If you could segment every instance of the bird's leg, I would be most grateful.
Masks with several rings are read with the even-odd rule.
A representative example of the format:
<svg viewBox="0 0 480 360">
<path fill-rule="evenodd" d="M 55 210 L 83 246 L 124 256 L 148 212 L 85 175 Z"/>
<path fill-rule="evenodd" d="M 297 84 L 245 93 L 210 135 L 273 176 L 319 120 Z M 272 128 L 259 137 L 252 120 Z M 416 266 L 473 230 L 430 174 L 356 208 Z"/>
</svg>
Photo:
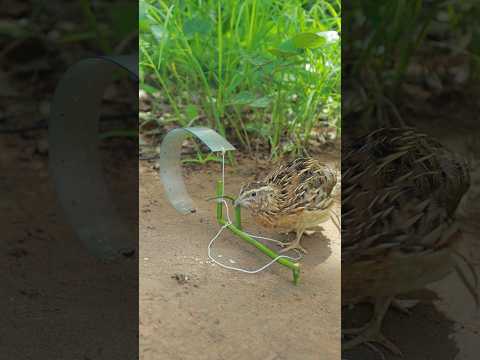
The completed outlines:
<svg viewBox="0 0 480 360">
<path fill-rule="evenodd" d="M 352 333 L 357 333 L 358 335 L 352 339 L 345 342 L 342 346 L 342 350 L 348 350 L 362 344 L 372 347 L 374 343 L 379 344 L 389 350 L 394 354 L 399 356 L 403 355 L 397 346 L 381 334 L 381 327 L 383 319 L 393 299 L 392 297 L 384 297 L 376 300 L 374 310 L 374 314 L 372 319 L 365 327 L 358 329 L 353 329 Z M 348 330 L 342 333 L 347 334 Z"/>
<path fill-rule="evenodd" d="M 300 245 L 300 241 L 305 229 L 300 229 L 302 230 L 297 231 L 296 238 L 297 239 L 291 242 L 282 243 L 282 247 L 286 247 L 279 252 L 283 253 L 293 249 L 297 249 L 306 254 L 309 253 Z"/>
<path fill-rule="evenodd" d="M 373 317 L 363 325 L 359 327 L 344 329 L 341 330 L 342 339 L 343 339 L 345 335 L 356 335 L 364 331 L 370 324 L 373 318 Z M 353 304 L 349 304 L 349 308 L 350 310 L 353 309 L 355 305 Z M 372 305 L 374 305 L 374 302 L 366 301 L 367 302 Z"/>
<path fill-rule="evenodd" d="M 341 223 L 339 215 L 332 209 L 330 211 L 330 218 L 332 221 L 334 225 L 335 225 L 339 232 L 341 232 Z"/>
<path fill-rule="evenodd" d="M 359 334 L 365 330 L 370 324 L 370 322 L 367 322 L 366 324 L 357 328 L 353 328 L 345 329 L 341 331 L 342 335 L 355 335 Z"/>
<path fill-rule="evenodd" d="M 249 234 L 250 236 L 254 238 L 263 240 L 267 241 L 272 242 L 277 245 L 282 247 L 285 246 L 285 242 L 283 241 L 278 240 L 266 237 L 260 236 L 256 236 Z"/>
</svg>

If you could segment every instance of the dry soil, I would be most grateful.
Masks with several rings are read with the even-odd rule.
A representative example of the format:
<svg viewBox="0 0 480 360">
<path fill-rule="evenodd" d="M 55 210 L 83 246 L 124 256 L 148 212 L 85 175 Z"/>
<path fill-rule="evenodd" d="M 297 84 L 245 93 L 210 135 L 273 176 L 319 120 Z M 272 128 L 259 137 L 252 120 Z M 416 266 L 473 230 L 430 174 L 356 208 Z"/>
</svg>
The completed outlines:
<svg viewBox="0 0 480 360">
<path fill-rule="evenodd" d="M 207 245 L 219 228 L 215 220 L 214 203 L 204 200 L 214 194 L 215 182 L 220 175 L 219 164 L 187 171 L 185 177 L 188 190 L 197 206 L 197 213 L 186 215 L 179 214 L 167 200 L 157 172 L 143 163 L 140 170 L 140 342 L 142 359 L 202 360 L 282 359 L 327 360 L 340 359 L 340 234 L 331 221 L 324 224 L 323 230 L 304 239 L 303 244 L 309 252 L 302 261 L 302 275 L 297 287 L 292 282 L 292 273 L 277 263 L 259 274 L 247 274 L 224 269 L 213 263 L 207 258 Z M 258 268 L 270 259 L 244 241 L 225 231 L 214 245 L 214 257 L 224 263 L 250 269 Z M 252 178 L 259 171 L 254 163 L 242 160 L 236 168 L 227 167 L 226 193 L 236 194 L 242 182 Z M 268 233 L 254 225 L 246 215 L 244 226 L 252 233 L 283 238 L 277 234 Z M 334 164 L 336 159 L 329 157 L 322 160 Z"/>
</svg>

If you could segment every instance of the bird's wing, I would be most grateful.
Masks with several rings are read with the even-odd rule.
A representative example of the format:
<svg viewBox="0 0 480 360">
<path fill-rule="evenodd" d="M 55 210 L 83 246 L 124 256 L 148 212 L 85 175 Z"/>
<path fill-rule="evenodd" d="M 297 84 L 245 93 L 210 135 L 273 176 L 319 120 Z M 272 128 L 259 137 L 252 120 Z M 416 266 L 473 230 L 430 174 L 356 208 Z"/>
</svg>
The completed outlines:
<svg viewBox="0 0 480 360">
<path fill-rule="evenodd" d="M 422 251 L 442 247 L 455 230 L 454 221 L 454 213 L 469 185 L 469 178 L 466 163 L 440 144 L 427 136 L 409 128 L 395 129 L 380 129 L 361 139 L 351 148 L 342 160 L 342 261 L 374 258 L 393 249 L 408 252 Z"/>
<path fill-rule="evenodd" d="M 272 173 L 266 178 L 266 182 L 272 184 L 278 189 L 280 189 L 279 206 L 285 212 L 292 212 L 301 211 L 305 209 L 310 210 L 320 209 L 325 207 L 325 201 L 330 199 L 333 190 L 337 182 L 336 174 L 334 170 L 327 165 L 320 163 L 314 159 L 308 158 L 299 158 L 282 166 Z"/>
</svg>

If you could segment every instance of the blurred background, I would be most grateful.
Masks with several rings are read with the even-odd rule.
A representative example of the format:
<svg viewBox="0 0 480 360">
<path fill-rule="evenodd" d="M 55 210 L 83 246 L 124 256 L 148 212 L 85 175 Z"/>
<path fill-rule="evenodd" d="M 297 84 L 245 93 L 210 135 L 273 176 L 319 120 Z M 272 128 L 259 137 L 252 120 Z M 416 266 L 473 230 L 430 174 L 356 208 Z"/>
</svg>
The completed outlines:
<svg viewBox="0 0 480 360">
<path fill-rule="evenodd" d="M 345 80 L 342 85 L 344 100 L 342 104 L 344 126 L 349 128 L 349 134 L 359 133 L 370 127 L 405 124 L 415 125 L 424 118 L 455 115 L 460 111 L 472 109 L 479 104 L 474 99 L 479 82 L 480 70 L 480 28 L 476 20 L 479 14 L 480 8 L 476 1 L 388 1 L 381 3 L 367 0 L 348 4 L 343 18 L 342 75 Z M 464 121 L 476 122 L 473 114 Z"/>
<path fill-rule="evenodd" d="M 463 250 L 477 271 L 480 257 L 479 234 L 478 221 L 480 214 L 477 204 L 480 197 L 480 175 L 478 161 L 480 155 L 479 130 L 480 43 L 479 4 L 475 1 L 373 1 L 343 2 L 342 38 L 342 150 L 356 138 L 378 128 L 410 126 L 433 137 L 468 161 L 471 167 L 472 185 L 465 196 L 466 207 L 458 210 L 459 215 L 467 208 L 469 213 L 461 222 L 465 240 Z M 476 359 L 479 349 L 480 318 L 470 297 L 455 274 L 429 286 L 427 292 L 411 296 L 422 301 L 412 309 L 409 316 L 394 310 L 388 312 L 383 323 L 384 334 L 400 348 L 407 359 Z M 342 321 L 344 327 L 361 324 L 369 316 L 368 307 L 343 308 Z M 366 346 L 343 353 L 346 359 L 379 359 L 382 355 Z M 387 351 L 383 356 L 388 359 L 399 358 Z"/>
<path fill-rule="evenodd" d="M 0 305 L 5 311 L 0 328 L 3 359 L 58 359 L 62 358 L 89 359 L 135 358 L 138 353 L 138 264 L 136 254 L 117 263 L 106 264 L 92 256 L 76 237 L 58 205 L 58 201 L 48 168 L 49 155 L 48 130 L 53 94 L 60 79 L 71 65 L 88 57 L 103 55 L 126 54 L 138 51 L 138 6 L 137 2 L 95 1 L 68 1 L 4 0 L 0 12 L 0 173 L 0 271 L 3 275 Z M 102 164 L 107 178 L 129 219 L 138 222 L 138 95 L 137 84 L 120 72 L 105 94 L 100 122 Z"/>
</svg>

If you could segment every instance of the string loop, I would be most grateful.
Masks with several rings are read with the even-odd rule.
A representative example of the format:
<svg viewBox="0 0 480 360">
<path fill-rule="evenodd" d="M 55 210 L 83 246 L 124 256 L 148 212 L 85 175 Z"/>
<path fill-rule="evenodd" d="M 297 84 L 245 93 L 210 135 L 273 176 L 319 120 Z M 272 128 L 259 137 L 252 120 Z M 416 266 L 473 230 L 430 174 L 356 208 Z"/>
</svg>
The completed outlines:
<svg viewBox="0 0 480 360">
<path fill-rule="evenodd" d="M 219 197 L 217 201 L 221 201 L 224 206 L 226 211 L 227 223 L 222 226 L 216 234 L 211 240 L 208 245 L 208 256 L 211 261 L 220 266 L 226 269 L 237 271 L 249 274 L 255 274 L 260 272 L 266 269 L 279 260 L 279 259 L 284 258 L 296 261 L 300 260 L 304 256 L 300 255 L 296 258 L 285 255 L 279 255 L 263 266 L 259 268 L 254 270 L 250 270 L 238 267 L 236 267 L 224 264 L 215 259 L 212 255 L 212 247 L 214 243 L 226 227 L 234 223 L 230 219 L 228 203 L 224 200 L 225 192 L 225 150 L 226 149 L 222 148 L 222 190 L 221 197 Z M 281 242 L 277 240 L 265 237 L 253 235 L 245 232 L 248 235 L 254 238 L 268 240 L 278 242 Z"/>
</svg>

